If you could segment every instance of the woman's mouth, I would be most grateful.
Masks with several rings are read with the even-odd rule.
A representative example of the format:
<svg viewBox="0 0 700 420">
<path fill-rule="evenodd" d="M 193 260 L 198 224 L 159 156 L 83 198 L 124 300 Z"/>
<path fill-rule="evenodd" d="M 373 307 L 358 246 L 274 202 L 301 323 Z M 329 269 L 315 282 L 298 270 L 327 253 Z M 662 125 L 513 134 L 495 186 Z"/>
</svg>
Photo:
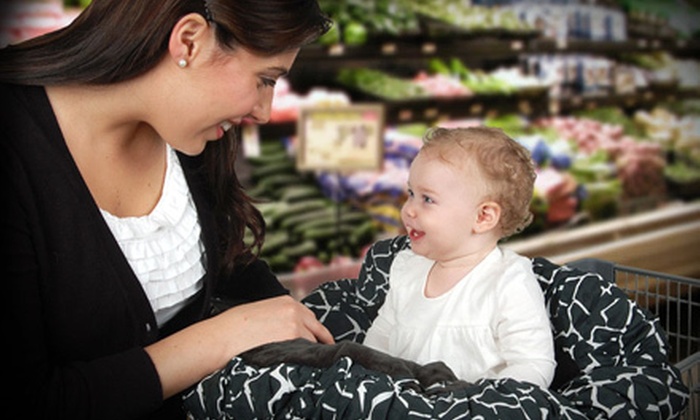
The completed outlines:
<svg viewBox="0 0 700 420">
<path fill-rule="evenodd" d="M 225 121 L 221 123 L 221 128 L 222 128 L 224 132 L 227 132 L 232 126 L 233 128 L 233 123 L 232 123 L 229 121 Z"/>
<path fill-rule="evenodd" d="M 223 121 L 217 128 L 217 138 L 219 138 L 223 137 L 226 132 L 233 127 L 234 124 L 229 121 Z"/>
</svg>

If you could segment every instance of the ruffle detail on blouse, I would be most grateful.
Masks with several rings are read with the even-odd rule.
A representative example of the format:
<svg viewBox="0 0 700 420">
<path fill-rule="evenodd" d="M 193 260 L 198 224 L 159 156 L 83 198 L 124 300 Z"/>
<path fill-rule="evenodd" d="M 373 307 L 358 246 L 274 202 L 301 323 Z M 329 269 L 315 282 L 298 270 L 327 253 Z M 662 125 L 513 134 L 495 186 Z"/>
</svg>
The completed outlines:
<svg viewBox="0 0 700 420">
<path fill-rule="evenodd" d="M 167 321 L 158 316 L 161 311 L 169 319 L 173 314 L 173 307 L 184 303 L 201 289 L 203 277 L 205 273 L 203 261 L 204 250 L 200 240 L 201 232 L 195 207 L 179 161 L 174 150 L 168 147 L 167 167 L 163 189 L 160 199 L 151 213 L 145 216 L 119 218 L 101 209 L 106 221 L 138 279 L 142 285 L 160 324 Z"/>
</svg>

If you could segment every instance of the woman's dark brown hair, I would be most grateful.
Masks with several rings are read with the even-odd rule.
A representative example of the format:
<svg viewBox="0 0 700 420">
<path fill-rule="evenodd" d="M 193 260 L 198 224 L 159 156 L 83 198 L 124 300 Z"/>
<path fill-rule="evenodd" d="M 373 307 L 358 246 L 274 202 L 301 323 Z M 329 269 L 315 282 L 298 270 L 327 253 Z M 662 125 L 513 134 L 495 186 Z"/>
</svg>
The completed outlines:
<svg viewBox="0 0 700 420">
<path fill-rule="evenodd" d="M 146 1 L 94 0 L 68 27 L 0 50 L 0 81 L 28 85 L 47 85 L 76 84 L 105 85 L 128 80 L 143 74 L 157 65 L 166 54 L 171 30 L 179 19 L 189 13 L 201 13 L 215 28 L 217 38 L 222 48 L 233 50 L 243 48 L 255 54 L 269 56 L 303 46 L 324 33 L 330 26 L 330 20 L 323 14 L 315 0 L 152 0 Z M 236 177 L 234 166 L 239 142 L 237 130 L 230 130 L 225 138 L 218 142 L 211 142 L 204 151 L 204 158 L 219 217 L 217 221 L 223 242 L 223 269 L 229 273 L 237 263 L 245 263 L 258 253 L 264 240 L 264 221 Z M 243 240 L 246 228 L 252 230 L 254 241 L 248 245 Z"/>
</svg>

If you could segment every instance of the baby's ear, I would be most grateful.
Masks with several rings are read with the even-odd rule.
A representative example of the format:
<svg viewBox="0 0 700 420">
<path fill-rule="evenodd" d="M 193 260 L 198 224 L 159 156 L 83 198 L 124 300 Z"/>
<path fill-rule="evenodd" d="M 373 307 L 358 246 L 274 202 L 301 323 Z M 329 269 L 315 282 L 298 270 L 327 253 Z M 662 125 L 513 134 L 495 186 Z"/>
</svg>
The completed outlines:
<svg viewBox="0 0 700 420">
<path fill-rule="evenodd" d="M 499 223 L 502 211 L 501 207 L 498 203 L 491 201 L 485 201 L 479 207 L 476 222 L 474 226 L 475 233 L 484 233 L 497 227 Z"/>
</svg>

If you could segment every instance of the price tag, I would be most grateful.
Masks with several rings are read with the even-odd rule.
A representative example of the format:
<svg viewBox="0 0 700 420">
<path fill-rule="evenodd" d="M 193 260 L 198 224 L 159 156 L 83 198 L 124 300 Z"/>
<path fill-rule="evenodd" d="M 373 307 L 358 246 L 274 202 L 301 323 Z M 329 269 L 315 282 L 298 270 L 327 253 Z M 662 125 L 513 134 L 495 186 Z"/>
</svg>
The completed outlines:
<svg viewBox="0 0 700 420">
<path fill-rule="evenodd" d="M 518 104 L 518 110 L 523 114 L 527 116 L 531 115 L 533 112 L 532 106 L 528 100 L 520 100 Z"/>
<path fill-rule="evenodd" d="M 397 52 L 397 47 L 395 43 L 384 43 L 381 48 L 382 54 L 387 55 L 393 55 Z"/>
<path fill-rule="evenodd" d="M 424 110 L 424 117 L 427 119 L 433 119 L 437 117 L 439 112 L 440 111 L 436 108 L 428 108 Z"/>
<path fill-rule="evenodd" d="M 343 107 L 321 108 L 303 108 L 298 119 L 298 130 L 297 167 L 301 170 L 330 170 L 335 171 L 358 170 L 379 170 L 383 163 L 383 145 L 385 116 L 384 107 L 380 105 L 361 105 L 357 104 Z"/>
<path fill-rule="evenodd" d="M 413 111 L 409 109 L 404 109 L 398 112 L 398 119 L 401 121 L 411 121 L 413 118 Z"/>
<path fill-rule="evenodd" d="M 425 42 L 422 46 L 421 50 L 423 54 L 429 55 L 431 54 L 435 54 L 437 50 L 437 47 L 435 43 L 429 42 Z"/>
<path fill-rule="evenodd" d="M 333 44 L 335 45 L 330 46 L 328 50 L 328 54 L 331 56 L 342 56 L 345 52 L 345 46 L 342 44 Z"/>
<path fill-rule="evenodd" d="M 548 105 L 548 107 L 550 114 L 554 115 L 558 115 L 561 111 L 561 105 L 559 100 L 551 100 Z"/>
<path fill-rule="evenodd" d="M 567 37 L 557 37 L 555 43 L 557 49 L 560 50 L 566 50 L 568 47 L 568 41 Z"/>
</svg>

